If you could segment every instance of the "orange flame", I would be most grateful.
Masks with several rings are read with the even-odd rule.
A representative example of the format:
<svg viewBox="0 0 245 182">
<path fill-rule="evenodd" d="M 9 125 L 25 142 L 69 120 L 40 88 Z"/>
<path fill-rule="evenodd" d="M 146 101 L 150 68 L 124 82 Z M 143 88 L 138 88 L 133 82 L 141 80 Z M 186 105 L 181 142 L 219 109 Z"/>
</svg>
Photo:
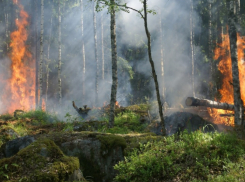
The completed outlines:
<svg viewBox="0 0 245 182">
<path fill-rule="evenodd" d="M 15 21 L 17 30 L 11 33 L 10 38 L 11 36 L 11 44 L 10 42 L 11 53 L 8 55 L 11 60 L 11 75 L 10 79 L 6 80 L 5 85 L 5 89 L 1 97 L 5 108 L 4 112 L 13 112 L 17 109 L 30 110 L 34 106 L 35 100 L 35 64 L 31 54 L 27 49 L 26 42 L 28 38 L 28 33 L 26 27 L 29 26 L 28 17 L 29 17 L 23 6 L 19 4 L 18 0 L 13 0 L 14 4 L 16 4 L 20 10 L 19 17 Z"/>
<path fill-rule="evenodd" d="M 223 36 L 222 34 L 222 43 L 216 47 L 214 52 L 215 54 L 214 59 L 216 60 L 220 58 L 221 59 L 219 63 L 218 68 L 222 74 L 223 76 L 223 80 L 222 87 L 219 91 L 222 96 L 221 100 L 219 101 L 231 104 L 235 103 L 234 102 L 233 94 L 232 77 L 232 63 L 230 53 L 230 43 L 229 36 L 228 34 L 224 34 Z M 239 36 L 239 34 L 237 34 L 237 41 L 238 61 L 239 75 L 241 91 L 241 97 L 244 102 L 245 96 L 245 71 L 244 54 L 243 50 L 245 49 L 245 44 L 244 37 Z M 224 114 L 235 113 L 232 111 L 225 111 L 221 109 L 209 109 L 209 114 L 213 117 L 214 121 L 214 123 L 219 124 L 231 125 L 232 127 L 234 124 L 234 117 L 220 117 L 220 114 Z"/>
</svg>

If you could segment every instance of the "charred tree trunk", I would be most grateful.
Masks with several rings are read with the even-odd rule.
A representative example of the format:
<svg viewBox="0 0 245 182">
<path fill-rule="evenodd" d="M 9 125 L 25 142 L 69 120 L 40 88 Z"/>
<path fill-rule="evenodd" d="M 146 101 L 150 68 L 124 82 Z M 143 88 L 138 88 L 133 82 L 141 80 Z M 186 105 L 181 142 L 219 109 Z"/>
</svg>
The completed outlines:
<svg viewBox="0 0 245 182">
<path fill-rule="evenodd" d="M 240 88 L 239 75 L 238 63 L 237 48 L 237 28 L 236 30 L 237 19 L 236 15 L 234 13 L 234 1 L 232 0 L 227 0 L 228 10 L 229 11 L 228 18 L 228 29 L 230 41 L 230 51 L 232 63 L 232 67 L 233 87 L 234 95 L 235 115 L 235 125 L 240 125 L 245 123 L 243 123 L 244 117 L 244 113 L 243 102 L 241 98 Z"/>
<path fill-rule="evenodd" d="M 83 8 L 83 0 L 80 1 L 81 5 L 81 25 L 82 41 L 82 74 L 83 72 L 82 77 L 82 98 L 84 101 L 85 93 L 85 80 L 86 66 L 85 53 L 84 38 L 83 22 L 83 13 L 84 15 Z"/>
<path fill-rule="evenodd" d="M 234 110 L 234 105 L 226 103 L 223 103 L 211 100 L 206 99 L 202 99 L 193 97 L 188 97 L 185 102 L 186 106 L 204 106 L 218 109 L 229 110 Z"/>
<path fill-rule="evenodd" d="M 159 88 L 157 76 L 155 70 L 154 62 L 152 58 L 151 51 L 151 37 L 150 33 L 148 29 L 147 14 L 147 0 L 145 0 L 143 1 L 144 9 L 144 22 L 145 30 L 148 41 L 148 51 L 149 61 L 152 69 L 152 73 L 155 84 L 156 94 L 158 103 L 160 119 L 161 119 L 162 131 L 162 135 L 166 135 L 165 125 L 164 120 L 162 108 L 162 104 L 161 102 Z"/>
<path fill-rule="evenodd" d="M 59 104 L 61 104 L 62 94 L 62 88 L 61 83 L 62 85 L 61 78 L 61 9 L 60 0 L 59 0 L 58 5 L 58 47 L 59 45 L 58 52 L 58 92 Z"/>
<path fill-rule="evenodd" d="M 190 13 L 190 42 L 191 50 L 191 54 L 192 74 L 191 78 L 192 88 L 192 93 L 194 98 L 195 96 L 195 86 L 194 73 L 195 75 L 194 70 L 195 72 L 194 67 L 195 69 L 194 64 L 195 64 L 194 59 L 194 50 L 193 41 L 194 37 L 193 26 L 193 0 L 190 0 L 190 10 L 191 8 Z"/>
<path fill-rule="evenodd" d="M 42 66 L 43 62 L 43 35 L 44 29 L 43 31 L 44 15 L 44 0 L 41 0 L 41 26 L 40 43 L 40 53 L 39 70 L 39 109 L 42 109 L 42 104 L 43 90 L 42 86 L 43 74 Z"/>
<path fill-rule="evenodd" d="M 110 14 L 111 18 L 111 45 L 112 63 L 112 81 L 111 92 L 110 109 L 109 123 L 110 127 L 112 127 L 114 126 L 115 110 L 115 106 L 117 90 L 118 81 L 117 74 L 117 52 L 116 35 L 116 26 L 115 9 L 115 2 L 114 0 L 110 0 L 111 6 L 111 10 Z"/>
<path fill-rule="evenodd" d="M 35 1 L 35 9 L 34 13 L 35 17 L 34 15 L 35 19 L 34 17 L 35 25 L 34 27 L 35 31 L 34 39 L 35 45 L 35 52 L 36 64 L 35 62 L 36 66 L 36 73 L 35 78 L 36 76 L 35 83 L 35 109 L 38 109 L 39 105 L 38 100 L 39 102 L 39 96 L 38 92 L 39 88 L 38 90 L 39 84 L 38 85 L 39 81 L 38 68 L 38 40 L 37 42 L 38 38 L 38 25 L 36 19 L 37 21 L 37 12 L 38 10 L 37 5 L 37 1 Z"/>
<path fill-rule="evenodd" d="M 95 89 L 96 93 L 95 94 L 95 103 L 97 106 L 98 102 L 98 86 L 99 70 L 98 54 L 97 43 L 97 36 L 96 21 L 96 6 L 94 0 L 93 2 L 93 17 L 94 33 L 94 46 L 96 66 L 96 74 Z"/>
</svg>

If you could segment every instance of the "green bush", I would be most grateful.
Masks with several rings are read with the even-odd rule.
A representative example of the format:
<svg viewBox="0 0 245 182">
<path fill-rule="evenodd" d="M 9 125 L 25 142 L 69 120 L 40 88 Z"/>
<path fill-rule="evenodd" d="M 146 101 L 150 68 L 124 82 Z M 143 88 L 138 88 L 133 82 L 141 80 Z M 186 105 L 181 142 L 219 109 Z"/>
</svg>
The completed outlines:
<svg viewBox="0 0 245 182">
<path fill-rule="evenodd" d="M 173 136 L 165 138 L 161 141 L 144 144 L 141 144 L 140 149 L 135 149 L 125 160 L 118 163 L 114 168 L 118 171 L 118 175 L 116 176 L 115 181 L 140 181 L 144 182 L 153 181 L 166 181 L 174 180 L 187 181 L 197 180 L 203 181 L 212 180 L 212 177 L 220 175 L 228 175 L 229 170 L 231 163 L 235 163 L 242 159 L 245 154 L 244 150 L 245 142 L 241 140 L 238 140 L 236 136 L 231 134 L 217 133 L 209 133 L 205 134 L 199 131 L 188 134 L 186 131 L 179 136 Z"/>
<path fill-rule="evenodd" d="M 23 119 L 27 118 L 32 119 L 33 123 L 44 123 L 42 124 L 51 123 L 58 121 L 58 120 L 57 116 L 53 115 L 41 110 L 34 110 L 36 111 L 31 111 L 24 113 L 23 114 L 18 116 L 19 119 Z"/>
<path fill-rule="evenodd" d="M 116 133 L 121 134 L 125 134 L 133 132 L 139 132 L 137 133 L 143 132 L 147 125 L 148 124 L 142 124 L 140 121 L 140 115 L 133 112 L 126 112 L 118 114 L 115 118 L 114 127 L 112 128 L 108 128 L 108 126 L 105 126 L 98 130 L 104 132 L 116 134 Z M 109 121 L 107 120 L 106 120 L 107 122 Z"/>
</svg>

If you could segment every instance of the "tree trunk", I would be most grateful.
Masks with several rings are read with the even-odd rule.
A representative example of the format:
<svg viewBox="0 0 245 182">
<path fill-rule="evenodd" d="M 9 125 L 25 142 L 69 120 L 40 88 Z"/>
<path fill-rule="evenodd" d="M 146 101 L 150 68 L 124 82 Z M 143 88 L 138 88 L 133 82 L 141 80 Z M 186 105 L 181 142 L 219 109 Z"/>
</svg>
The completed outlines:
<svg viewBox="0 0 245 182">
<path fill-rule="evenodd" d="M 9 11 L 8 13 L 9 9 L 9 0 L 6 0 L 5 5 L 6 3 L 5 9 L 4 7 L 5 13 L 5 37 L 6 41 L 5 39 L 6 45 L 6 50 L 4 51 L 6 55 L 7 55 L 7 54 L 9 50 L 9 43 L 8 45 L 9 39 Z"/>
<path fill-rule="evenodd" d="M 229 110 L 233 110 L 234 112 L 234 105 L 226 103 L 223 103 L 211 100 L 206 99 L 202 99 L 193 97 L 187 97 L 186 101 L 185 102 L 186 106 L 204 106 L 218 109 Z"/>
<path fill-rule="evenodd" d="M 232 63 L 232 71 L 234 96 L 235 114 L 235 125 L 237 126 L 243 124 L 244 117 L 244 113 L 243 110 L 244 110 L 243 106 L 243 102 L 241 98 L 240 88 L 239 75 L 238 63 L 237 48 L 237 29 L 236 31 L 237 18 L 235 14 L 234 13 L 234 1 L 232 0 L 227 0 L 227 4 L 229 9 L 228 20 L 228 29 L 230 41 L 230 51 Z"/>
<path fill-rule="evenodd" d="M 111 18 L 111 45 L 112 63 L 112 80 L 111 93 L 110 108 L 110 112 L 109 123 L 110 127 L 112 127 L 114 126 L 115 110 L 115 106 L 117 90 L 118 81 L 117 74 L 117 52 L 116 35 L 116 26 L 115 9 L 115 2 L 114 0 L 110 0 L 111 5 L 112 5 L 110 14 Z"/>
<path fill-rule="evenodd" d="M 39 67 L 38 64 L 39 64 L 38 57 L 38 40 L 37 42 L 38 38 L 38 25 L 36 19 L 37 21 L 37 11 L 38 13 L 37 3 L 39 2 L 35 1 L 35 8 L 34 15 L 35 19 L 34 17 L 35 27 L 34 25 L 35 29 L 34 41 L 35 43 L 35 54 L 36 64 L 35 62 L 36 66 L 36 73 L 35 78 L 36 76 L 35 83 L 35 109 L 38 109 L 39 107 L 39 96 L 38 91 L 39 83 L 38 85 L 39 81 L 38 68 Z"/>
<path fill-rule="evenodd" d="M 42 109 L 42 99 L 43 95 L 42 84 L 43 75 L 42 71 L 43 72 L 42 68 L 43 60 L 43 35 L 44 29 L 43 31 L 44 15 L 44 0 L 41 0 L 41 25 L 40 29 L 41 27 L 40 42 L 40 54 L 39 69 L 39 109 Z"/>
<path fill-rule="evenodd" d="M 104 80 L 104 75 L 105 71 L 104 67 L 105 63 L 103 62 L 105 62 L 104 57 L 104 40 L 103 42 L 104 34 L 104 29 L 103 25 L 104 27 L 103 22 L 103 12 L 101 12 L 101 43 L 102 57 L 102 80 Z"/>
<path fill-rule="evenodd" d="M 194 59 L 194 50 L 193 41 L 194 37 L 193 26 L 193 0 L 190 0 L 190 10 L 191 8 L 190 13 L 190 42 L 191 50 L 191 54 L 192 74 L 191 78 L 192 88 L 192 94 L 194 98 L 195 96 L 195 86 L 194 73 L 195 75 L 194 70 L 195 72 L 194 67 L 195 69 L 194 64 L 195 64 Z"/>
<path fill-rule="evenodd" d="M 164 104 L 165 100 L 165 87 L 164 72 L 165 74 L 164 69 L 164 54 L 163 41 L 163 37 L 162 26 L 161 11 L 160 9 L 159 14 L 160 12 L 159 17 L 159 23 L 160 27 L 159 25 L 160 37 L 161 47 L 160 51 L 161 55 L 161 75 L 162 91 L 162 96 L 164 100 L 162 101 Z"/>
<path fill-rule="evenodd" d="M 95 94 L 95 103 L 97 106 L 98 102 L 98 85 L 99 69 L 98 55 L 97 42 L 97 37 L 96 22 L 96 5 L 94 0 L 93 2 L 93 17 L 94 33 L 94 46 L 96 65 L 96 74 L 95 89 L 96 93 Z"/>
<path fill-rule="evenodd" d="M 61 80 L 61 13 L 60 0 L 59 0 L 58 5 L 58 44 L 59 48 L 58 49 L 58 92 L 59 104 L 61 104 L 62 95 L 61 88 L 62 90 L 61 83 L 62 83 Z"/>
<path fill-rule="evenodd" d="M 82 73 L 83 71 L 82 78 L 82 99 L 84 102 L 85 92 L 85 80 L 86 66 L 85 53 L 84 38 L 83 22 L 83 0 L 80 1 L 81 5 L 81 28 L 82 40 L 81 44 L 82 42 L 82 64 L 83 62 L 82 67 Z"/>
<path fill-rule="evenodd" d="M 53 13 L 52 14 L 50 20 L 49 38 L 48 41 L 47 53 L 46 68 L 46 96 L 45 103 L 46 101 L 46 106 L 48 105 L 47 103 L 48 99 L 48 95 L 49 83 L 49 65 L 51 61 L 50 58 L 50 48 L 52 33 L 53 17 Z M 54 0 L 52 2 L 52 4 L 51 11 L 53 12 L 54 5 Z"/>
<path fill-rule="evenodd" d="M 208 46 L 208 57 L 210 64 L 210 70 L 209 83 L 208 92 L 209 92 L 208 94 L 209 98 L 213 99 L 214 98 L 213 87 L 213 71 L 214 73 L 213 63 L 212 52 L 213 54 L 212 45 L 212 5 L 213 4 L 209 3 L 209 26 L 208 30 L 209 29 Z"/>
<path fill-rule="evenodd" d="M 166 132 L 164 120 L 162 108 L 162 105 L 160 97 L 159 88 L 157 77 L 155 70 L 154 64 L 151 53 L 151 37 L 150 33 L 148 29 L 147 14 L 147 0 L 145 0 L 143 1 L 144 9 L 144 22 L 145 30 L 148 41 L 148 51 L 149 61 L 152 69 L 152 73 L 155 84 L 156 94 L 158 103 L 160 119 L 161 119 L 162 131 L 162 135 L 165 136 L 166 134 Z"/>
</svg>

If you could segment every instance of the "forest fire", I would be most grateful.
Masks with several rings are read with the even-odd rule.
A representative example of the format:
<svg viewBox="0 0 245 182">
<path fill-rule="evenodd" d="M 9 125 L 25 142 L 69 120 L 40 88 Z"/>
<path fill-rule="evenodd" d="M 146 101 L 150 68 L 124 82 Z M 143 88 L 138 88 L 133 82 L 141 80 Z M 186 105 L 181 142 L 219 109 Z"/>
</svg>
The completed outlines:
<svg viewBox="0 0 245 182">
<path fill-rule="evenodd" d="M 16 4 L 20 10 L 19 17 L 15 19 L 16 28 L 17 30 L 11 33 L 10 38 L 11 36 L 11 41 L 10 46 L 11 50 L 8 55 L 11 61 L 11 75 L 9 79 L 4 80 L 4 89 L 2 93 L 1 98 L 3 104 L 5 108 L 1 111 L 11 113 L 17 109 L 30 110 L 34 106 L 35 100 L 35 66 L 34 61 L 31 54 L 28 50 L 26 43 L 28 37 L 28 33 L 26 27 L 29 25 L 28 18 L 29 17 L 27 13 L 17 0 L 13 0 L 14 4 Z"/>
<path fill-rule="evenodd" d="M 232 64 L 230 54 L 230 47 L 229 36 L 230 35 L 226 34 L 222 36 L 222 42 L 217 48 L 216 46 L 214 59 L 217 60 L 217 59 L 221 59 L 219 63 L 218 67 L 223 76 L 223 80 L 222 87 L 219 91 L 222 96 L 221 100 L 219 101 L 231 104 L 235 103 L 234 102 L 233 96 L 232 77 Z M 244 37 L 237 35 L 238 62 L 241 91 L 241 97 L 244 102 L 245 96 L 245 79 L 244 81 L 245 76 L 244 57 L 244 53 L 243 51 L 245 47 L 245 42 Z M 232 111 L 227 111 L 220 109 L 208 109 L 210 115 L 213 117 L 215 125 L 216 124 L 222 124 L 234 126 L 234 117 L 222 117 L 219 115 L 226 114 L 231 114 L 234 112 Z"/>
</svg>

